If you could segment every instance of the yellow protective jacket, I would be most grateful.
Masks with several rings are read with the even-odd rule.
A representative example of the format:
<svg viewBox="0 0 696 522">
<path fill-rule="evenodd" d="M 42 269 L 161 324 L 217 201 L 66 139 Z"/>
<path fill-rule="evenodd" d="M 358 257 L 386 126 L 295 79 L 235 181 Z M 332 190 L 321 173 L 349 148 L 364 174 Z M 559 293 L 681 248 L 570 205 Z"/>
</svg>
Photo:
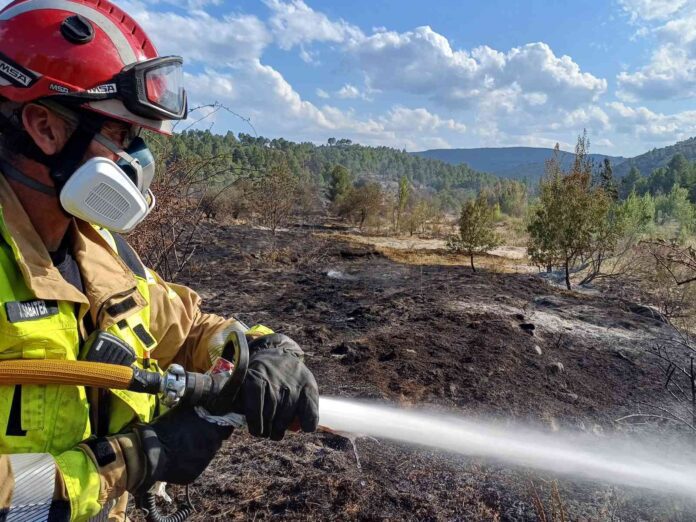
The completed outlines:
<svg viewBox="0 0 696 522">
<path fill-rule="evenodd" d="M 0 359 L 77 359 L 81 341 L 86 335 L 84 318 L 88 313 L 93 325 L 121 337 L 135 349 L 140 363 L 146 350 L 161 369 L 175 362 L 190 370 L 206 372 L 230 329 L 241 327 L 236 321 L 200 312 L 198 295 L 186 287 L 165 282 L 144 266 L 123 238 L 75 219 L 71 227 L 72 249 L 83 279 L 84 295 L 64 279 L 53 265 L 49 254 L 7 181 L 0 174 Z M 96 391 L 73 386 L 0 386 L 0 521 L 18 514 L 19 509 L 34 509 L 25 520 L 60 519 L 82 520 L 97 519 L 124 520 L 130 469 L 142 466 L 135 439 L 120 438 L 120 444 L 112 440 L 107 460 L 101 457 L 99 448 L 84 443 L 100 429 L 100 435 L 115 434 L 132 422 L 151 420 L 155 412 L 155 399 L 151 396 L 123 391 Z"/>
</svg>

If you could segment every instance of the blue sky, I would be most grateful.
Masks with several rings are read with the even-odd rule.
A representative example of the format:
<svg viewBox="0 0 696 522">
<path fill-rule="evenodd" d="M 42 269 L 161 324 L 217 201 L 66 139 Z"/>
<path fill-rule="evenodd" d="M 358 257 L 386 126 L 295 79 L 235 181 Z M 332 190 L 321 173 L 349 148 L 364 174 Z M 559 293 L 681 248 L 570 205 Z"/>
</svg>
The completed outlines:
<svg viewBox="0 0 696 522">
<path fill-rule="evenodd" d="M 186 61 L 186 81 L 192 105 L 218 102 L 250 120 L 259 135 L 324 143 L 328 137 L 348 138 L 361 143 L 419 150 L 429 148 L 530 145 L 572 147 L 577 135 L 587 128 L 594 152 L 631 156 L 696 135 L 696 0 L 587 0 L 583 1 L 499 0 L 353 0 L 349 1 L 303 0 L 116 0 L 150 33 L 161 53 L 182 54 Z M 196 125 L 217 131 L 253 132 L 247 123 L 221 109 Z"/>
</svg>

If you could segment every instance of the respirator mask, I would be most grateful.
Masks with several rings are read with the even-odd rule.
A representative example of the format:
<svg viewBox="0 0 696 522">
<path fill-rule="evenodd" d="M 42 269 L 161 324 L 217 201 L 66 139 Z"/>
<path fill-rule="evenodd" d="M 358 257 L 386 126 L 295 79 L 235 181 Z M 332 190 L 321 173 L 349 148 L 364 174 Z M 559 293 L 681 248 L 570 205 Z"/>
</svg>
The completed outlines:
<svg viewBox="0 0 696 522">
<path fill-rule="evenodd" d="M 76 169 L 67 180 L 60 191 L 60 201 L 65 211 L 83 220 L 116 232 L 130 233 L 148 215 L 155 205 L 155 198 L 149 187 L 155 174 L 155 164 L 153 155 L 142 138 L 134 137 L 124 151 L 102 134 L 95 134 L 94 139 L 120 157 L 117 162 L 104 157 L 95 157 L 88 160 Z"/>
</svg>

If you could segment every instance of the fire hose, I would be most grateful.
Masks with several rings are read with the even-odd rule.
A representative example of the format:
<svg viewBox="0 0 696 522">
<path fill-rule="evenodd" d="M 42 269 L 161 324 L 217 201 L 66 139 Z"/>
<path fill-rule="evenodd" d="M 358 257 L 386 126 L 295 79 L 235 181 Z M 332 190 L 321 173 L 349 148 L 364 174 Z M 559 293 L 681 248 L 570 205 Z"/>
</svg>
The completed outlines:
<svg viewBox="0 0 696 522">
<path fill-rule="evenodd" d="M 27 385 L 69 385 L 122 390 L 157 395 L 165 406 L 174 407 L 180 402 L 192 405 L 203 405 L 213 414 L 226 414 L 225 406 L 232 403 L 245 379 L 249 360 L 247 341 L 243 333 L 235 331 L 228 339 L 211 372 L 204 374 L 185 371 L 180 365 L 172 364 L 162 373 L 132 366 L 135 359 L 134 355 L 119 363 L 97 362 L 93 360 L 14 360 L 0 361 L 0 386 Z M 135 501 L 149 522 L 183 522 L 194 510 L 188 498 L 171 516 L 162 515 L 156 505 L 154 493 L 147 493 Z M 90 343 L 95 348 L 91 353 L 106 352 L 110 346 L 113 351 L 126 349 L 132 353 L 132 349 L 117 338 L 100 331 Z"/>
</svg>

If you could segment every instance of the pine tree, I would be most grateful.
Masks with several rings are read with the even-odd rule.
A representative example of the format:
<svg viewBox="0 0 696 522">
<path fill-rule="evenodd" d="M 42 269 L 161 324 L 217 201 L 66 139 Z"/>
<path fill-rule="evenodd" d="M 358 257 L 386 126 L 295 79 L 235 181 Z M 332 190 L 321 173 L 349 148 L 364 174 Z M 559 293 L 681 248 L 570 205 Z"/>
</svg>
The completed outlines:
<svg viewBox="0 0 696 522">
<path fill-rule="evenodd" d="M 609 158 L 604 158 L 602 166 L 600 170 L 599 181 L 602 188 L 612 201 L 618 201 L 618 187 L 613 176 L 612 167 Z"/>
</svg>

